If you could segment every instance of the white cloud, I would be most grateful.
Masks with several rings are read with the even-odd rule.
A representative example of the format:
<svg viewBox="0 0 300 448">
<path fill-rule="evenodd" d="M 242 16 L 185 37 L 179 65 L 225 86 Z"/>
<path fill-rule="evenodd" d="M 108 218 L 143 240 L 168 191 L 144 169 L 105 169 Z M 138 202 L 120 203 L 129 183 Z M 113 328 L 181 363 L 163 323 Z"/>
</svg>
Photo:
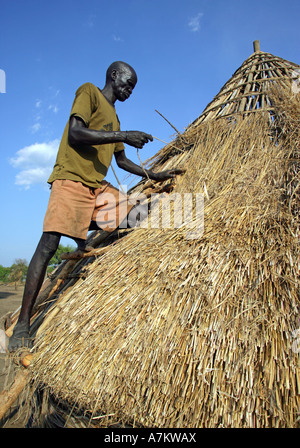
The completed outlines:
<svg viewBox="0 0 300 448">
<path fill-rule="evenodd" d="M 51 173 L 51 168 L 32 168 L 27 170 L 23 170 L 15 176 L 15 184 L 25 188 L 26 190 L 30 188 L 33 184 L 46 184 L 47 180 L 49 177 Z"/>
<path fill-rule="evenodd" d="M 60 109 L 58 104 L 59 100 L 60 90 L 52 86 L 51 85 L 48 89 L 51 95 L 47 95 L 47 98 L 41 99 L 40 97 L 36 98 L 34 105 L 35 117 L 33 118 L 34 122 L 33 125 L 29 126 L 29 130 L 33 135 L 39 131 L 43 128 L 45 128 L 43 121 L 47 122 L 46 118 L 50 111 L 54 114 L 58 114 Z"/>
<path fill-rule="evenodd" d="M 202 18 L 204 14 L 202 13 L 198 13 L 197 15 L 190 19 L 190 20 L 188 24 L 189 27 L 192 32 L 196 32 L 200 30 L 201 24 L 200 26 L 200 21 Z"/>
<path fill-rule="evenodd" d="M 27 189 L 34 184 L 45 184 L 53 168 L 55 161 L 60 141 L 57 139 L 49 142 L 36 143 L 21 149 L 17 152 L 15 157 L 10 159 L 10 164 L 19 171 L 15 179 L 15 184 L 23 187 Z"/>
<path fill-rule="evenodd" d="M 35 123 L 35 124 L 31 126 L 31 131 L 32 133 L 36 133 L 41 127 L 41 124 L 39 122 Z"/>
<path fill-rule="evenodd" d="M 59 109 L 58 109 L 57 105 L 55 105 L 51 104 L 48 108 L 48 109 L 54 111 L 52 112 L 57 113 Z"/>
<path fill-rule="evenodd" d="M 113 40 L 116 42 L 123 42 L 123 39 L 115 35 L 113 35 Z"/>
</svg>

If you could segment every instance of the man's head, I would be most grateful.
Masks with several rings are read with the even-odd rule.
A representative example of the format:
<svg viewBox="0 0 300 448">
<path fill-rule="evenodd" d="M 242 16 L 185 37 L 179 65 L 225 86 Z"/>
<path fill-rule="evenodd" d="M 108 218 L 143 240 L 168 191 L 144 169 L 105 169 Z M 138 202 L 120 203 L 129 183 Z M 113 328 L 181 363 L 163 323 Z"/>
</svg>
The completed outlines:
<svg viewBox="0 0 300 448">
<path fill-rule="evenodd" d="M 109 66 L 106 73 L 106 85 L 110 85 L 113 91 L 115 99 L 122 102 L 129 98 L 137 82 L 137 76 L 135 70 L 128 64 L 124 62 L 120 61 L 116 61 Z"/>
</svg>

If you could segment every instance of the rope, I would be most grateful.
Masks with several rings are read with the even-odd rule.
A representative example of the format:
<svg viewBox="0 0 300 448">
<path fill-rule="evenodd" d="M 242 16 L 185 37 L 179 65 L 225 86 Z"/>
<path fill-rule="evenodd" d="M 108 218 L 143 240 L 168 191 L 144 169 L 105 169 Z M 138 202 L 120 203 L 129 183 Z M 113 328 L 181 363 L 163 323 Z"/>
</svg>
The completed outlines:
<svg viewBox="0 0 300 448">
<path fill-rule="evenodd" d="M 148 174 L 143 164 L 139 155 L 139 151 L 137 148 L 137 155 L 139 159 L 141 166 L 147 178 L 151 184 L 151 185 L 155 186 L 155 185 L 151 179 L 150 179 Z M 114 175 L 120 188 L 125 195 L 127 195 L 127 194 L 124 190 L 113 167 L 112 163 L 111 165 L 110 165 Z"/>
<path fill-rule="evenodd" d="M 141 167 L 143 170 L 146 176 L 146 177 L 151 184 L 152 186 L 156 186 L 150 178 L 144 166 L 139 154 L 139 150 L 137 147 L 137 155 L 140 162 Z M 112 165 L 111 163 L 111 167 L 114 175 L 117 181 L 117 182 L 121 189 L 124 194 L 126 194 L 124 191 L 120 182 Z M 156 140 L 160 141 L 168 145 L 168 143 L 158 138 L 153 136 Z M 186 152 L 178 148 L 173 145 L 172 145 L 175 149 L 183 153 L 184 152 Z M 176 131 L 179 135 L 181 137 L 182 137 L 178 130 L 172 125 L 171 125 Z M 125 138 L 125 142 L 126 142 L 127 136 L 127 132 L 126 130 Z M 155 112 L 157 112 L 161 115 L 158 111 Z"/>
<path fill-rule="evenodd" d="M 141 167 L 145 173 L 147 178 L 152 185 L 155 186 L 155 185 L 149 177 L 149 176 L 146 170 L 145 169 L 141 159 L 139 155 L 139 151 L 137 147 L 137 155 L 139 159 L 141 166 Z"/>
<path fill-rule="evenodd" d="M 165 141 L 158 138 L 154 136 L 153 137 L 153 138 L 167 145 L 171 145 L 172 147 L 173 148 L 178 151 L 182 153 L 186 152 L 185 151 L 177 147 L 171 142 L 172 143 L 165 142 Z"/>
<path fill-rule="evenodd" d="M 118 182 L 120 188 L 125 195 L 127 195 L 127 194 L 124 190 L 117 176 L 112 164 L 109 166 L 111 166 L 113 173 L 117 181 L 117 184 Z"/>
</svg>

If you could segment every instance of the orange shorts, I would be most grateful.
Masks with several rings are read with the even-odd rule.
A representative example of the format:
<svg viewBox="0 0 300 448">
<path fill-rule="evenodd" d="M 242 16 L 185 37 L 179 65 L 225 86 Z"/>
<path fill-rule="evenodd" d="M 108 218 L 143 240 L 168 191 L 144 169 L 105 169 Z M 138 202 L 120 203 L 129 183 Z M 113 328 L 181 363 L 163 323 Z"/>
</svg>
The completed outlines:
<svg viewBox="0 0 300 448">
<path fill-rule="evenodd" d="M 103 180 L 101 188 L 92 188 L 85 185 L 80 182 L 76 182 L 69 180 L 55 180 L 52 184 L 49 202 L 44 221 L 43 228 L 43 232 L 56 232 L 74 238 L 86 239 L 91 221 L 96 221 L 99 228 L 111 232 L 117 228 L 126 217 L 134 205 L 130 203 L 128 196 L 122 193 L 107 182 Z"/>
</svg>

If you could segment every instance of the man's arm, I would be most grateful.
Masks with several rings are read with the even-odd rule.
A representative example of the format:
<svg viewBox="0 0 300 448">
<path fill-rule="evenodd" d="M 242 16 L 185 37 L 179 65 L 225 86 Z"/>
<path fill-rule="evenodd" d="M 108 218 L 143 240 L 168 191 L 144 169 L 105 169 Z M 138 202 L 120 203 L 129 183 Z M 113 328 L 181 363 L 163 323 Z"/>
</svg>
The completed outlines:
<svg viewBox="0 0 300 448">
<path fill-rule="evenodd" d="M 164 181 L 168 179 L 173 178 L 179 174 L 184 174 L 185 170 L 178 169 L 168 170 L 156 173 L 150 170 L 145 170 L 141 167 L 137 165 L 126 157 L 124 150 L 115 153 L 115 157 L 118 167 L 119 167 L 133 174 L 144 177 L 148 177 L 153 180 L 158 181 Z"/>
<path fill-rule="evenodd" d="M 69 125 L 69 143 L 71 146 L 90 145 L 99 145 L 109 143 L 123 142 L 131 146 L 141 149 L 146 142 L 154 140 L 152 136 L 143 132 L 137 131 L 99 131 L 87 128 L 83 120 L 76 116 L 72 116 Z M 119 167 L 133 174 L 144 177 L 148 175 L 150 179 L 158 181 L 163 181 L 174 177 L 178 174 L 184 173 L 186 171 L 177 169 L 164 171 L 159 173 L 155 173 L 150 170 L 146 170 L 147 174 L 143 168 L 137 165 L 126 157 L 125 151 L 120 151 L 115 153 L 116 161 Z"/>
<path fill-rule="evenodd" d="M 141 149 L 149 140 L 152 141 L 153 137 L 146 133 L 138 131 L 99 131 L 87 128 L 83 120 L 76 116 L 72 116 L 69 125 L 69 143 L 71 146 L 90 145 L 98 145 L 112 143 L 123 142 L 131 146 Z"/>
</svg>

